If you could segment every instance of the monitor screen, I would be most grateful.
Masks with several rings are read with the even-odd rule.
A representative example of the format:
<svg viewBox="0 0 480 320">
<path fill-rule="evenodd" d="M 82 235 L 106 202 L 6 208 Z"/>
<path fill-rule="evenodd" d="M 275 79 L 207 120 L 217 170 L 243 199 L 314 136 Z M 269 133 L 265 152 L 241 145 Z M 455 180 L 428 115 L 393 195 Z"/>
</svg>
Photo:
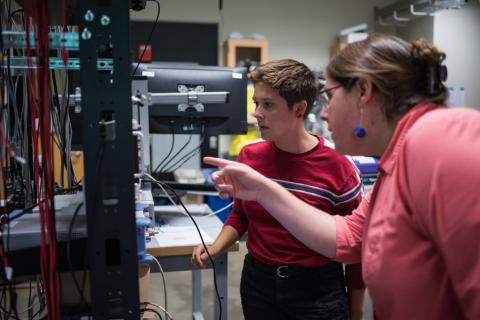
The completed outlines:
<svg viewBox="0 0 480 320">
<path fill-rule="evenodd" d="M 192 64 L 155 64 L 142 64 L 136 73 L 148 77 L 148 91 L 151 95 L 152 103 L 149 108 L 150 119 L 149 124 L 151 133 L 197 133 L 206 135 L 231 134 L 244 134 L 247 130 L 247 74 L 245 68 L 232 68 L 213 66 L 203 66 Z"/>
</svg>

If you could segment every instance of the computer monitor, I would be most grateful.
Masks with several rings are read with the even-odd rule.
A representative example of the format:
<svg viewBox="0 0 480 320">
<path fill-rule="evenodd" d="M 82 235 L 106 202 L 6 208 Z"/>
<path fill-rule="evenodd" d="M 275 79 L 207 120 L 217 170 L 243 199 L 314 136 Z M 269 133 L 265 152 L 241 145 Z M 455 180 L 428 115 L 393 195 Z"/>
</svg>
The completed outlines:
<svg viewBox="0 0 480 320">
<path fill-rule="evenodd" d="M 244 134 L 247 130 L 247 70 L 243 68 L 232 68 L 213 66 L 203 66 L 192 64 L 141 64 L 136 74 L 146 76 L 148 80 L 148 90 L 152 104 L 149 108 L 149 120 L 150 133 L 179 133 L 188 134 L 195 133 L 207 135 L 232 134 Z"/>
</svg>

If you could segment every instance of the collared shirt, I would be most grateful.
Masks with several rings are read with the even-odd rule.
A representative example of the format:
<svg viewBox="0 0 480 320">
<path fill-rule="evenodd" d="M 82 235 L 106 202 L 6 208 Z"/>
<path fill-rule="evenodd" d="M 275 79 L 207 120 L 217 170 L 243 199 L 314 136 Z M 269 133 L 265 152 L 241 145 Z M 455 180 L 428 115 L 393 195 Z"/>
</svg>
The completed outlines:
<svg viewBox="0 0 480 320">
<path fill-rule="evenodd" d="M 470 109 L 447 109 L 428 104 L 417 106 L 407 113 L 398 124 L 391 141 L 379 164 L 379 177 L 373 190 L 351 216 L 344 217 L 336 216 L 337 237 L 336 260 L 348 263 L 362 261 L 364 279 L 371 295 L 376 313 L 380 319 L 480 319 L 480 112 Z"/>
</svg>

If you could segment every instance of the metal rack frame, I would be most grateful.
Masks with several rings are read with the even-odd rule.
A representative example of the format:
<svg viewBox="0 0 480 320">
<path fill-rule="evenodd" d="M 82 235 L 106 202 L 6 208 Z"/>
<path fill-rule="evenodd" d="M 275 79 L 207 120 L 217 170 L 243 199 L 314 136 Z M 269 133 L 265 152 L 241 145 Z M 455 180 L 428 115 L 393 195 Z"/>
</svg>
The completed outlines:
<svg viewBox="0 0 480 320">
<path fill-rule="evenodd" d="M 88 237 L 88 258 L 90 273 L 90 281 L 92 316 L 96 319 L 139 319 L 139 296 L 134 194 L 131 86 L 131 71 L 129 49 L 129 1 L 98 0 L 78 1 L 80 45 L 80 73 L 84 122 L 83 132 L 84 136 L 85 171 L 84 184 L 87 215 Z M 107 50 L 113 50 L 113 70 L 97 70 L 97 64 Z"/>
</svg>

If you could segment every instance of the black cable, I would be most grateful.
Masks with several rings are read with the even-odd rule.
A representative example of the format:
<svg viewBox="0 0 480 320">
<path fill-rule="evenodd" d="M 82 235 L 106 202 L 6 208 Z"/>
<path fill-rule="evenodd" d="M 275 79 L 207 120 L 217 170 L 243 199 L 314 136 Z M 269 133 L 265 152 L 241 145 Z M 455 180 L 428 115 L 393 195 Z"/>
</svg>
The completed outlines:
<svg viewBox="0 0 480 320">
<path fill-rule="evenodd" d="M 45 297 L 43 288 L 42 283 L 40 277 L 37 277 L 37 287 L 36 285 L 37 291 L 37 296 L 40 303 L 39 309 L 37 313 L 32 316 L 32 318 L 39 313 L 44 310 L 45 310 L 46 306 L 46 300 L 45 302 L 46 297 Z"/>
<path fill-rule="evenodd" d="M 11 316 L 12 311 L 13 309 L 14 318 L 19 318 L 18 314 L 17 305 L 17 294 L 14 289 L 13 284 L 15 281 L 15 275 L 13 271 L 11 275 L 11 279 L 8 279 L 6 272 L 7 272 L 6 266 L 7 268 L 6 262 L 3 268 L 5 275 L 5 281 L 8 287 L 10 304 L 7 319 Z M 11 236 L 10 229 L 10 222 L 16 218 L 23 215 L 26 212 L 23 209 L 18 216 L 11 218 L 8 215 L 5 223 L 7 226 L 7 246 L 6 251 L 4 245 L 3 236 L 4 232 L 3 231 L 4 223 L 2 222 L 0 226 L 0 231 L 2 231 L 2 236 L 1 234 L 0 241 L 1 241 L 0 245 L 5 256 L 4 259 L 6 259 L 7 252 L 10 252 L 10 234 Z"/>
<path fill-rule="evenodd" d="M 13 310 L 14 318 L 20 319 L 19 318 L 17 306 L 17 297 L 18 299 L 17 293 L 13 285 L 13 279 L 12 277 L 12 281 L 10 281 L 8 285 L 10 296 L 10 307 L 9 312 L 10 314 Z"/>
<path fill-rule="evenodd" d="M 4 48 L 3 37 L 0 42 L 3 55 L 7 61 L 7 68 L 4 68 L 3 59 L 0 60 L 2 79 L 3 84 L 7 89 L 7 103 L 2 108 L 2 114 L 1 118 L 3 121 L 3 114 L 8 109 L 14 109 L 13 103 L 14 99 L 16 104 L 16 96 L 15 98 L 16 90 L 13 89 L 16 88 L 13 84 L 13 76 L 11 75 L 10 60 L 10 52 L 8 52 L 8 48 Z M 26 202 L 27 200 L 27 190 L 25 185 L 21 166 L 14 161 L 10 166 L 12 174 L 11 180 L 12 182 L 12 188 L 14 197 L 12 200 L 16 206 Z M 3 3 L 1 7 L 2 11 L 1 17 L 7 19 L 6 24 L 7 28 L 12 28 L 12 18 L 14 15 L 23 11 L 22 9 L 11 12 L 11 9 L 6 2 L 4 6 Z M 11 121 L 16 128 L 17 121 Z M 3 12 L 4 7 L 7 11 L 5 15 Z M 17 190 L 19 184 L 21 192 Z M 11 118 L 6 120 L 13 120 Z M 0 29 L 4 30 L 0 26 Z M 8 129 L 6 133 L 8 135 Z"/>
<path fill-rule="evenodd" d="M 208 256 L 210 262 L 212 266 L 215 290 L 217 298 L 219 305 L 219 319 L 222 319 L 222 307 L 221 300 L 218 288 L 216 272 L 216 267 L 214 261 L 209 252 L 202 235 L 200 230 L 195 220 L 173 188 L 168 185 L 156 180 L 149 179 L 149 181 L 163 186 L 168 188 L 174 195 L 178 202 L 182 207 L 192 221 L 200 237 L 201 241 Z"/>
<path fill-rule="evenodd" d="M 80 285 L 73 269 L 73 265 L 71 259 L 71 254 L 70 246 L 72 239 L 73 228 L 75 223 L 76 218 L 81 208 L 84 204 L 84 202 L 81 202 L 77 207 L 75 210 L 69 225 L 68 237 L 67 238 L 66 248 L 67 254 L 66 253 L 68 266 L 69 267 L 74 284 L 80 296 L 80 302 L 86 306 L 88 306 L 88 302 L 87 304 L 84 294 L 84 293 L 81 289 Z"/>
<path fill-rule="evenodd" d="M 64 90 L 63 95 L 67 97 L 64 107 L 64 114 L 62 130 L 63 130 L 66 144 L 67 142 L 67 129 L 70 129 L 70 120 L 69 111 L 70 95 L 67 90 L 70 88 L 69 83 L 69 73 L 67 70 L 64 86 Z M 75 185 L 76 179 L 72 161 L 71 158 L 71 154 L 67 154 L 67 161 L 69 162 L 70 172 L 68 172 L 68 187 L 71 188 Z M 69 150 L 71 153 L 71 139 L 68 143 Z"/>
<path fill-rule="evenodd" d="M 188 139 L 180 149 L 176 151 L 176 153 L 165 163 L 163 165 L 160 169 L 160 172 L 165 172 L 166 169 L 175 158 L 190 144 L 193 134 L 190 134 L 190 135 Z"/>
<path fill-rule="evenodd" d="M 204 140 L 201 140 L 199 146 L 194 149 L 187 154 L 183 157 L 175 164 L 173 164 L 177 166 L 175 167 L 171 166 L 171 167 L 167 169 L 171 172 L 174 172 L 184 165 L 189 160 L 200 152 L 200 148 L 202 145 Z"/>
<path fill-rule="evenodd" d="M 157 5 L 157 13 L 155 21 L 147 40 L 139 60 L 132 74 L 132 76 L 134 76 L 139 66 L 143 59 L 144 55 L 151 40 L 151 38 L 153 34 L 158 23 L 158 21 L 160 13 L 160 4 L 158 0 L 149 0 L 147 1 L 155 2 Z"/>
<path fill-rule="evenodd" d="M 12 0 L 9 0 L 9 1 L 4 4 L 6 4 L 6 8 L 9 14 L 11 14 L 12 10 L 11 11 L 12 7 Z"/>
<path fill-rule="evenodd" d="M 200 141 L 197 147 L 188 152 L 182 157 L 179 159 L 173 164 L 166 168 L 163 168 L 167 165 L 163 165 L 165 166 L 161 168 L 162 171 L 165 170 L 168 172 L 174 171 L 173 168 L 177 169 L 180 167 L 187 161 L 196 154 L 198 150 L 200 150 L 202 146 L 205 139 L 206 134 L 205 127 L 205 121 L 203 121 L 202 126 L 200 137 Z M 187 158 L 184 162 L 180 162 L 186 158 Z M 181 163 L 180 164 L 180 165 L 177 164 Z"/>
<path fill-rule="evenodd" d="M 11 14 L 11 0 L 10 2 L 10 6 L 9 4 L 8 6 L 9 2 L 5 1 L 6 2 L 1 1 L 3 2 L 0 2 L 0 19 L 8 18 L 10 14 Z M 8 19 L 7 20 L 7 27 L 8 25 Z M 4 16 L 4 11 L 6 11 L 5 14 Z"/>
<path fill-rule="evenodd" d="M 166 163 L 162 169 L 160 170 L 165 170 L 168 172 L 175 171 L 171 168 L 178 167 L 175 169 L 177 169 L 186 162 L 186 161 L 183 161 L 180 165 L 180 166 L 177 166 L 180 162 L 188 156 L 187 161 L 197 152 L 198 149 L 200 149 L 203 143 L 205 136 L 205 121 L 203 121 L 200 136 L 200 141 L 199 145 L 188 152 L 179 159 L 173 164 L 166 168 Z"/>
<path fill-rule="evenodd" d="M 8 24 L 11 25 L 12 23 L 12 19 L 15 14 L 22 13 L 22 14 L 24 13 L 24 9 L 17 9 L 13 11 L 9 14 L 8 20 Z M 22 20 L 23 22 L 23 19 Z"/>
<path fill-rule="evenodd" d="M 143 317 L 143 313 L 146 311 L 148 311 L 152 312 L 156 314 L 160 320 L 164 320 L 163 319 L 161 315 L 157 310 L 149 308 L 144 308 L 140 309 L 140 311 L 142 313 L 142 317 Z"/>
<path fill-rule="evenodd" d="M 21 319 L 17 317 L 19 316 L 12 315 L 10 311 L 6 311 L 8 310 L 6 309 L 2 306 L 0 306 L 0 311 L 6 315 L 6 318 L 4 319 L 8 319 L 21 320 Z"/>
<path fill-rule="evenodd" d="M 53 102 L 53 108 L 57 107 L 57 116 L 55 120 L 52 116 L 52 121 L 57 121 L 57 130 L 60 130 L 60 132 L 57 132 L 58 142 L 53 138 L 59 149 L 60 157 L 60 185 L 64 186 L 63 185 L 64 179 L 64 173 L 67 168 L 66 164 L 67 158 L 65 147 L 65 133 L 63 129 L 63 125 L 62 125 L 60 120 L 61 114 L 61 106 L 58 91 L 57 83 L 56 79 L 55 70 L 51 70 L 51 77 L 52 77 L 51 81 L 53 88 L 52 98 Z M 52 122 L 52 126 L 55 127 Z"/>
<path fill-rule="evenodd" d="M 54 103 L 57 107 L 57 118 L 58 126 L 57 130 L 59 130 L 58 135 L 59 136 L 61 161 L 60 167 L 61 169 L 61 179 L 60 177 L 61 184 L 63 187 L 64 179 L 64 174 L 66 171 L 67 177 L 67 181 L 68 187 L 72 187 L 72 181 L 73 169 L 70 155 L 67 152 L 67 137 L 66 133 L 67 129 L 68 112 L 70 95 L 67 93 L 68 81 L 68 72 L 66 72 L 65 78 L 65 82 L 62 83 L 62 101 L 60 101 L 56 78 L 54 69 L 52 72 L 52 79 L 54 92 L 53 93 L 53 99 Z"/>
<path fill-rule="evenodd" d="M 30 319 L 34 320 L 33 319 L 35 318 L 35 316 L 39 315 L 42 310 L 42 308 L 39 308 L 39 309 L 36 313 L 32 315 Z"/>
<path fill-rule="evenodd" d="M 7 319 L 11 317 L 13 312 L 13 318 L 18 319 L 17 300 L 17 294 L 13 286 L 14 281 L 15 283 L 14 273 L 11 274 L 11 279 L 8 278 L 7 273 L 7 267 L 6 263 L 3 263 L 3 267 L 2 269 L 4 273 L 6 286 L 8 288 L 9 300 L 10 303 L 8 311 Z M 1 223 L 0 226 L 1 235 L 0 238 L 0 246 L 2 251 L 5 256 L 2 261 L 3 262 L 5 261 L 7 253 L 10 252 L 10 223 L 11 219 L 7 217 L 6 221 Z M 7 244 L 5 250 L 3 238 L 4 231 L 3 228 L 5 223 L 7 226 Z M 21 211 L 19 216 L 23 215 L 26 211 Z M 14 217 L 17 218 L 18 216 Z M 4 216 L 1 217 L 4 218 Z"/>
<path fill-rule="evenodd" d="M 169 122 L 171 130 L 171 140 L 172 140 L 170 149 L 166 156 L 156 167 L 152 172 L 153 173 L 155 173 L 164 162 L 164 161 L 168 159 L 168 158 L 172 152 L 174 147 L 175 141 L 174 122 L 175 121 L 171 120 Z"/>
<path fill-rule="evenodd" d="M 2 286 L 2 293 L 0 297 L 0 308 L 3 308 L 3 302 L 5 298 L 6 294 L 5 286 Z M 0 315 L 2 314 L 1 312 Z"/>
<path fill-rule="evenodd" d="M 19 319 L 17 307 L 17 293 L 14 286 L 15 282 L 13 276 L 11 280 L 7 278 L 6 273 L 5 264 L 2 269 L 5 273 L 5 281 L 2 285 L 2 294 L 0 298 L 0 310 L 3 312 L 0 312 L 0 319 L 4 314 L 6 319 Z M 8 288 L 9 300 L 7 300 L 6 293 L 6 288 Z M 0 239 L 2 247 L 3 247 L 3 239 Z M 7 310 L 7 302 L 9 302 L 8 311 Z M 8 253 L 2 249 L 4 254 Z M 13 310 L 13 315 L 12 313 Z"/>
<path fill-rule="evenodd" d="M 32 281 L 29 281 L 29 290 L 28 305 L 32 307 L 28 309 L 28 319 L 32 319 L 33 318 L 32 314 L 33 314 L 33 305 L 34 297 L 32 297 L 32 292 L 33 290 L 32 285 Z M 39 300 L 40 302 L 40 299 Z"/>
<path fill-rule="evenodd" d="M 173 172 L 177 170 L 182 166 L 189 160 L 200 152 L 201 146 L 203 145 L 204 139 L 206 137 L 202 137 L 200 141 L 198 146 L 192 150 L 183 157 L 177 161 L 178 162 L 167 169 L 172 172 Z M 172 167 L 175 166 L 176 164 L 176 167 Z M 179 162 L 182 161 L 181 163 Z M 185 158 L 186 156 L 186 160 Z"/>
<path fill-rule="evenodd" d="M 3 283 L 2 288 L 2 295 L 0 299 L 0 307 L 1 315 L 5 314 L 5 319 L 12 319 L 19 320 L 18 312 L 17 307 L 17 294 L 15 290 L 14 291 L 13 281 L 8 279 L 5 274 L 5 279 L 6 283 Z M 7 301 L 6 292 L 6 288 L 8 288 L 9 299 Z M 3 305 L 3 299 L 4 300 L 5 305 Z M 10 304 L 7 306 L 7 302 Z M 5 267 L 7 266 L 2 266 Z"/>
<path fill-rule="evenodd" d="M 22 147 L 22 156 L 27 160 L 33 149 L 25 149 L 26 142 L 31 141 L 31 138 L 28 134 L 28 128 L 25 128 L 23 120 L 27 120 L 27 108 L 25 96 L 23 94 L 20 90 L 24 90 L 24 84 L 23 82 L 25 78 L 23 75 L 17 75 L 15 79 L 16 83 L 14 87 L 15 91 L 14 93 L 15 105 L 15 111 L 19 113 L 18 124 L 19 124 L 18 131 L 20 132 L 21 140 L 18 145 Z M 24 206 L 28 206 L 34 203 L 31 179 L 31 174 L 27 171 L 30 166 L 23 166 L 18 163 L 14 163 L 20 183 L 20 189 L 23 192 L 18 192 L 18 194 L 23 196 L 23 200 L 19 200 Z M 30 161 L 30 165 L 33 171 L 33 161 Z"/>
<path fill-rule="evenodd" d="M 73 164 L 71 161 L 71 157 L 68 157 L 69 161 L 70 161 L 70 165 L 72 169 L 71 171 L 72 177 L 72 181 L 71 185 L 75 187 L 80 186 L 81 184 L 77 179 L 73 168 Z M 69 128 L 71 125 L 70 115 L 69 112 L 70 96 L 68 93 L 67 97 L 67 101 L 66 103 L 67 109 L 65 115 L 65 122 L 64 120 L 65 125 L 69 124 Z M 69 75 L 69 72 L 67 72 L 67 76 L 66 83 L 67 81 L 66 87 L 70 88 L 73 87 L 72 83 L 72 79 Z M 68 118 L 68 123 L 67 121 Z M 71 143 L 70 146 L 71 148 Z"/>
</svg>

